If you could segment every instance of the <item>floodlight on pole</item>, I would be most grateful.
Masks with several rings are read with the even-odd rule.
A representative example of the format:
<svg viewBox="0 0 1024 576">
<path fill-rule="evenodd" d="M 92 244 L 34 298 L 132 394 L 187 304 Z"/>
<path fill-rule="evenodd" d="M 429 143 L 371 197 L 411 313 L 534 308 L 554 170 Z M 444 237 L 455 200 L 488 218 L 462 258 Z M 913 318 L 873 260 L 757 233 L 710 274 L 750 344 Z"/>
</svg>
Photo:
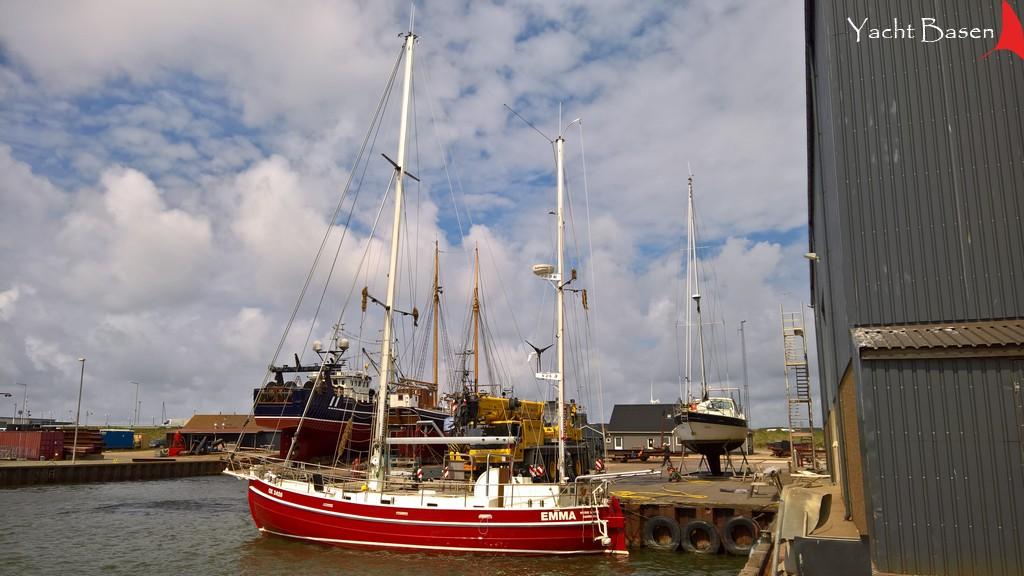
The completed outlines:
<svg viewBox="0 0 1024 576">
<path fill-rule="evenodd" d="M 84 369 L 86 358 L 81 356 L 78 360 L 81 364 L 80 383 L 75 421 L 73 446 L 72 457 L 72 463 L 74 463 L 77 455 L 77 443 L 79 423 L 82 396 L 84 380 Z"/>
<path fill-rule="evenodd" d="M 140 404 L 138 399 L 139 393 L 139 389 L 140 383 L 134 380 L 129 382 L 135 384 L 136 388 L 135 395 L 135 407 L 134 418 L 132 424 L 132 429 L 138 426 L 138 418 L 139 408 Z"/>
<path fill-rule="evenodd" d="M 23 423 L 27 423 L 26 419 L 27 417 L 27 389 L 28 385 L 24 383 L 19 382 L 15 382 L 15 385 L 24 387 L 23 395 L 23 399 L 22 408 L 18 413 Z"/>
</svg>

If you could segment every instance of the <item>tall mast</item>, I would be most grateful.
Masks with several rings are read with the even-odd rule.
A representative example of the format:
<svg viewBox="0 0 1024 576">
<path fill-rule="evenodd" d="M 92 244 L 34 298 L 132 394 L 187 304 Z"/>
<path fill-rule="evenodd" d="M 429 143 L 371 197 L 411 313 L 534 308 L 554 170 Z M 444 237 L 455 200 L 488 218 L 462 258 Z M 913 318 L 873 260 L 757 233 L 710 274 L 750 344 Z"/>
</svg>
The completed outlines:
<svg viewBox="0 0 1024 576">
<path fill-rule="evenodd" d="M 410 32 L 405 35 L 405 63 L 401 115 L 396 165 L 395 197 L 389 272 L 388 277 L 382 343 L 380 381 L 372 441 L 369 478 L 373 489 L 383 489 L 383 482 L 386 472 L 386 446 L 388 389 L 394 370 L 392 354 L 392 325 L 398 269 L 399 247 L 404 184 L 408 117 L 411 88 L 413 59 L 413 49 L 416 36 Z"/>
<path fill-rule="evenodd" d="M 704 351 L 703 327 L 700 302 L 701 298 L 700 292 L 699 273 L 695 232 L 695 216 L 693 208 L 693 175 L 688 177 L 688 197 L 689 213 L 688 232 L 690 239 L 690 256 L 693 267 L 693 289 L 692 298 L 696 305 L 696 318 L 700 360 L 701 364 L 701 381 L 702 401 L 708 400 L 708 389 L 706 373 L 706 365 Z"/>
<path fill-rule="evenodd" d="M 745 338 L 745 324 L 748 320 L 742 320 L 739 325 L 739 330 L 741 341 L 741 352 L 744 390 L 743 393 L 743 412 L 749 425 L 750 420 L 749 403 L 749 387 Z"/>
<path fill-rule="evenodd" d="M 565 463 L 565 439 L 566 435 L 564 414 L 565 410 L 564 385 L 565 380 L 564 367 L 564 286 L 566 282 L 564 272 L 564 215 L 563 210 L 564 198 L 564 139 L 560 134 L 556 139 L 557 216 L 557 268 L 556 273 L 558 278 L 555 284 L 557 293 L 556 302 L 557 329 L 556 333 L 557 355 L 558 409 L 558 455 L 557 459 L 558 479 L 560 484 L 566 484 Z"/>
<path fill-rule="evenodd" d="M 439 246 L 438 241 L 435 241 L 434 275 L 433 288 L 433 302 L 434 308 L 433 331 L 433 390 L 431 394 L 431 407 L 436 406 L 437 402 L 437 395 L 439 388 L 438 361 L 439 361 L 439 326 L 440 304 L 439 267 Z"/>
<path fill-rule="evenodd" d="M 687 224 L 686 279 L 685 293 L 687 298 L 691 297 L 694 292 L 693 273 L 695 263 L 691 257 L 695 243 L 693 235 L 692 217 L 693 211 L 692 178 L 690 187 L 689 187 L 686 218 Z M 684 375 L 686 386 L 685 402 L 689 404 L 693 397 L 692 388 L 692 331 L 693 327 L 692 308 L 687 300 L 686 304 L 685 325 L 686 329 L 685 336 L 685 370 Z"/>
<path fill-rule="evenodd" d="M 474 394 L 479 394 L 479 321 L 480 313 L 479 290 L 479 254 L 478 247 L 475 247 L 474 252 L 475 257 L 474 264 L 474 283 L 472 309 L 473 319 L 473 387 Z"/>
</svg>

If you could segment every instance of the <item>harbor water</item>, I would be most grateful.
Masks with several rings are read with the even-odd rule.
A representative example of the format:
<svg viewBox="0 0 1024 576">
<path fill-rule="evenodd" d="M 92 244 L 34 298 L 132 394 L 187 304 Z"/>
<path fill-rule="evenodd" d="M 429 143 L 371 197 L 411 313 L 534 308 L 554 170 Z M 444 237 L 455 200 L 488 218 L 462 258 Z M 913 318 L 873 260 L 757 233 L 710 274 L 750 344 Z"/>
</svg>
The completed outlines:
<svg viewBox="0 0 1024 576">
<path fill-rule="evenodd" d="M 447 555 L 418 553 L 356 551 L 260 535 L 251 522 L 242 482 L 224 475 L 158 481 L 46 486 L 0 490 L 0 548 L 3 552 L 0 574 L 239 574 L 248 575 L 343 574 L 397 576 L 406 574 L 418 576 L 473 574 L 490 576 L 559 574 L 595 576 L 608 575 L 736 575 L 745 559 L 725 556 L 701 557 L 680 553 L 636 551 L 625 557 L 542 557 L 520 558 Z"/>
</svg>

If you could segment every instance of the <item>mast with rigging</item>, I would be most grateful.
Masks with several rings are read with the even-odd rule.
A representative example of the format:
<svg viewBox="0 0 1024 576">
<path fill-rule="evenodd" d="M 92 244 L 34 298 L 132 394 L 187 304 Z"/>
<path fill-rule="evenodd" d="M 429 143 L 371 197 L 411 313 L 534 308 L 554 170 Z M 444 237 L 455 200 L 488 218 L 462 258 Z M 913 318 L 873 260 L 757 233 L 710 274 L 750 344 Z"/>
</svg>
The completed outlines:
<svg viewBox="0 0 1024 576">
<path fill-rule="evenodd" d="M 566 281 L 564 271 L 564 235 L 565 231 L 564 210 L 564 138 L 561 134 L 554 140 L 556 156 L 556 178 L 557 260 L 555 266 L 540 264 L 534 266 L 534 273 L 540 278 L 551 281 L 556 290 L 556 332 L 555 339 L 557 363 L 556 373 L 537 372 L 538 379 L 557 382 L 557 425 L 558 433 L 557 456 L 557 478 L 559 484 L 565 484 L 567 480 L 565 465 L 565 442 L 566 438 L 565 421 L 565 388 L 564 313 L 564 288 L 575 279 L 575 273 Z M 571 125 L 579 120 L 574 120 Z"/>
<path fill-rule="evenodd" d="M 477 246 L 474 250 L 474 283 L 472 303 L 473 335 L 473 390 L 474 394 L 479 394 L 479 331 L 480 311 L 479 288 L 479 251 Z"/>
<path fill-rule="evenodd" d="M 704 352 L 704 346 L 703 327 L 701 309 L 701 299 L 695 229 L 695 218 L 693 200 L 693 177 L 691 174 L 688 179 L 688 224 L 689 266 L 693 267 L 692 276 L 693 280 L 691 296 L 695 303 L 699 353 L 701 364 L 700 376 L 701 380 L 701 400 L 705 401 L 709 398 L 706 371 L 706 364 Z M 688 269 L 688 277 L 691 275 Z"/>
<path fill-rule="evenodd" d="M 407 132 L 412 78 L 413 52 L 416 36 L 410 31 L 405 36 L 405 61 L 402 103 L 397 156 L 395 164 L 396 175 L 394 209 L 389 270 L 384 315 L 381 358 L 380 383 L 377 398 L 377 407 L 372 436 L 369 477 L 371 487 L 375 489 L 383 489 L 386 472 L 387 448 L 386 444 L 388 401 L 388 388 L 394 372 L 394 364 L 392 352 L 392 326 L 398 270 L 399 247 L 404 186 Z"/>
<path fill-rule="evenodd" d="M 433 389 L 430 395 L 431 406 L 437 406 L 437 396 L 439 388 L 439 327 L 440 303 L 439 264 L 439 244 L 435 239 L 434 269 L 433 290 L 433 358 Z"/>
</svg>

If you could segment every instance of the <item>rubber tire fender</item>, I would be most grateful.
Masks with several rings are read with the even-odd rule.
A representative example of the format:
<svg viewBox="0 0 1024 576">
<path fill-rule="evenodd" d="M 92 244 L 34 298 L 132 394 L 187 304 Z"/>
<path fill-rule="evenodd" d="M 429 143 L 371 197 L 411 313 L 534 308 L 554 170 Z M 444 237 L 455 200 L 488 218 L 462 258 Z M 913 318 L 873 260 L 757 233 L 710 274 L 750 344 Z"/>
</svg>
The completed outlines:
<svg viewBox="0 0 1024 576">
<path fill-rule="evenodd" d="M 722 531 L 722 545 L 729 554 L 740 556 L 749 555 L 750 551 L 756 543 L 759 536 L 760 529 L 757 523 L 753 520 L 743 516 L 736 516 L 728 520 L 725 524 Z M 736 541 L 734 534 L 737 528 L 744 529 L 750 533 L 751 537 L 751 541 L 749 545 L 745 546 L 739 545 Z"/>
<path fill-rule="evenodd" d="M 643 542 L 645 547 L 655 550 L 675 551 L 679 547 L 681 539 L 681 531 L 678 522 L 671 518 L 664 516 L 654 516 L 646 520 L 643 526 L 642 531 Z M 667 534 L 668 540 L 663 539 Z"/>
<path fill-rule="evenodd" d="M 716 554 L 721 546 L 721 539 L 717 530 L 714 525 L 706 521 L 694 519 L 684 526 L 681 536 L 681 545 L 684 550 L 691 553 L 700 554 Z M 694 541 L 694 536 L 702 533 L 706 534 L 708 541 L 706 547 L 698 548 Z"/>
</svg>

